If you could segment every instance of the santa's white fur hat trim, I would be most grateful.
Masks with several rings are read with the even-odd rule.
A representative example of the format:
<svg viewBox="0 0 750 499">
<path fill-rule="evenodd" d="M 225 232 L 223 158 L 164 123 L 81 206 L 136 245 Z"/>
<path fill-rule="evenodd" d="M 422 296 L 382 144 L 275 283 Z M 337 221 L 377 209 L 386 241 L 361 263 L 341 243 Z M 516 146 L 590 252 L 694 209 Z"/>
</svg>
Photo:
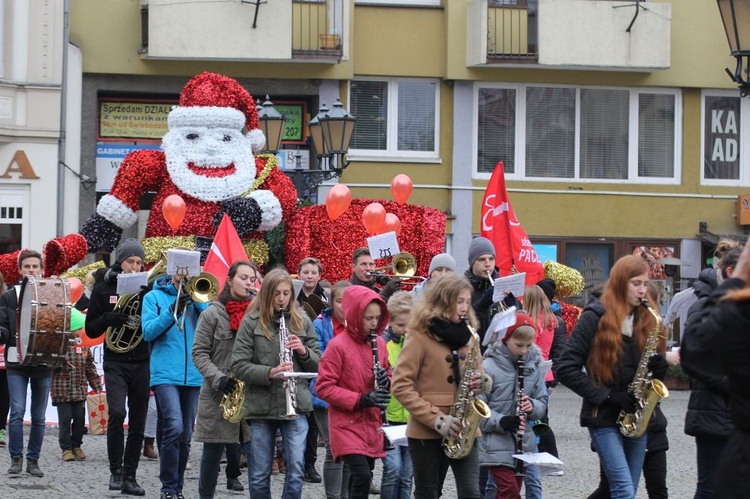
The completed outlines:
<svg viewBox="0 0 750 499">
<path fill-rule="evenodd" d="M 170 112 L 168 116 L 168 125 L 170 129 L 189 127 L 226 128 L 238 130 L 242 129 L 245 125 L 246 119 L 244 114 L 239 110 L 229 107 L 201 106 L 176 106 Z"/>
<path fill-rule="evenodd" d="M 120 228 L 125 229 L 136 223 L 138 217 L 137 213 L 124 204 L 121 200 L 110 194 L 106 194 L 100 201 L 97 207 L 97 213 Z"/>
</svg>

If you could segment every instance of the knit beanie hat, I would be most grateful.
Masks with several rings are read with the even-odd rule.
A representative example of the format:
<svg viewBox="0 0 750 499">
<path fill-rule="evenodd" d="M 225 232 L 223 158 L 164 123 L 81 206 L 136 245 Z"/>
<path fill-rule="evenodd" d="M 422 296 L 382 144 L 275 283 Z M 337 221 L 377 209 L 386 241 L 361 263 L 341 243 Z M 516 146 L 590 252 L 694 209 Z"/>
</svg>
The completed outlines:
<svg viewBox="0 0 750 499">
<path fill-rule="evenodd" d="M 515 324 L 509 327 L 506 331 L 504 336 L 502 340 L 503 343 L 506 343 L 517 329 L 523 327 L 531 327 L 536 333 L 536 327 L 532 318 L 528 315 L 524 313 L 516 313 L 516 320 Z"/>
<path fill-rule="evenodd" d="M 556 290 L 556 284 L 554 280 L 550 278 L 546 278 L 536 283 L 536 286 L 540 287 L 543 291 L 551 303 L 553 301 L 555 296 Z"/>
<path fill-rule="evenodd" d="M 69 309 L 71 313 L 70 320 L 70 331 L 77 331 L 83 329 L 85 325 L 85 316 L 78 310 L 74 308 Z"/>
<path fill-rule="evenodd" d="M 124 240 L 117 248 L 117 263 L 121 263 L 128 258 L 132 256 L 138 256 L 145 260 L 145 251 L 139 240 L 132 238 Z"/>
<path fill-rule="evenodd" d="M 495 250 L 493 244 L 487 238 L 479 237 L 471 241 L 468 252 L 469 267 L 473 266 L 474 262 L 481 256 L 487 254 L 491 254 L 493 257 L 496 256 Z"/>
<path fill-rule="evenodd" d="M 454 272 L 456 271 L 456 263 L 454 258 L 449 254 L 445 253 L 441 253 L 434 256 L 431 261 L 428 272 L 428 277 L 436 269 L 442 267 Z"/>
</svg>

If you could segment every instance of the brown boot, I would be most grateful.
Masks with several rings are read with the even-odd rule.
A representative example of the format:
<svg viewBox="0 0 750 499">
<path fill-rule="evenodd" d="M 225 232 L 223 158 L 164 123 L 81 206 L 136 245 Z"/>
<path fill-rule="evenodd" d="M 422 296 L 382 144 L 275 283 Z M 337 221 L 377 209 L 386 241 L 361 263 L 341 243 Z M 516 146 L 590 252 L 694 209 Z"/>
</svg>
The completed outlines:
<svg viewBox="0 0 750 499">
<path fill-rule="evenodd" d="M 154 445 L 154 438 L 150 437 L 145 437 L 144 440 L 143 452 L 143 456 L 150 460 L 155 460 L 159 458 L 155 450 Z"/>
</svg>

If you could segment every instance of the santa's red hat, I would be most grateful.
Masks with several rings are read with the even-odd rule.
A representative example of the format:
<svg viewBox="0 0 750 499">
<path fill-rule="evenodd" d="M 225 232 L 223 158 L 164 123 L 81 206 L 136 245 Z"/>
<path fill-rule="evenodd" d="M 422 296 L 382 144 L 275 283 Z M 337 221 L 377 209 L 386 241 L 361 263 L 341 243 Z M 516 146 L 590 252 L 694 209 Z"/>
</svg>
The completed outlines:
<svg viewBox="0 0 750 499">
<path fill-rule="evenodd" d="M 47 277 L 60 275 L 82 260 L 86 255 L 88 248 L 87 242 L 83 236 L 79 234 L 70 234 L 49 241 L 43 246 L 44 275 Z"/>
<path fill-rule="evenodd" d="M 169 113 L 168 120 L 169 128 L 192 127 L 224 128 L 241 129 L 246 126 L 248 132 L 248 138 L 254 150 L 259 149 L 265 142 L 265 138 L 258 126 L 258 114 L 255 102 L 250 93 L 235 80 L 224 75 L 208 72 L 204 72 L 190 79 L 183 89 L 180 95 L 179 104 Z"/>
</svg>

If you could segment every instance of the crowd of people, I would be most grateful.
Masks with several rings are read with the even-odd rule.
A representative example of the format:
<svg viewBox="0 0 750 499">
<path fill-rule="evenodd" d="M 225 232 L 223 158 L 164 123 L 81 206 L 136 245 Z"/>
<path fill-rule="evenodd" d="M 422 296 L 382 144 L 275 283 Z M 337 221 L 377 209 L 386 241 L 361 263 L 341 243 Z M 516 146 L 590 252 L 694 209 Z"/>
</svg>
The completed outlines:
<svg viewBox="0 0 750 499">
<path fill-rule="evenodd" d="M 503 302 L 495 302 L 495 248 L 481 236 L 470 243 L 467 270 L 462 275 L 453 256 L 445 253 L 432 257 L 427 276 L 410 291 L 402 290 L 401 277 L 380 275 L 367 247 L 353 252 L 351 279 L 325 286 L 322 265 L 314 256 L 302 260 L 294 275 L 280 267 L 263 274 L 253 262 L 233 261 L 212 300 L 200 300 L 185 288 L 186 276 L 153 271 L 139 293 L 130 296 L 130 313 L 123 310 L 117 284 L 120 275 L 142 271 L 146 252 L 137 239 L 125 239 L 117 249 L 113 265 L 96 272 L 81 304 L 70 310 L 69 335 L 97 338 L 128 327 L 133 341 L 124 347 L 105 341 L 103 369 L 109 415 L 106 440 L 110 474 L 108 488 L 129 495 L 146 495 L 136 479 L 140 457 L 158 458 L 161 499 L 185 498 L 185 473 L 193 439 L 202 443 L 198 488 L 199 498 L 215 497 L 221 461 L 226 458 L 227 489 L 242 492 L 241 467 L 246 462 L 250 498 L 271 498 L 270 478 L 280 460 L 285 468 L 283 498 L 301 498 L 304 482 L 323 482 L 326 498 L 365 498 L 377 487 L 372 478 L 376 460 L 382 460 L 381 498 L 440 498 L 450 467 L 460 498 L 542 498 L 541 472 L 513 455 L 545 452 L 558 457 L 549 402 L 559 382 L 582 397 L 580 424 L 587 429 L 601 468 L 601 483 L 589 497 L 634 498 L 643 474 L 649 498 L 667 497 L 666 420 L 654 398 L 644 410 L 644 392 L 634 385 L 650 388 L 678 361 L 693 379 L 684 431 L 696 438 L 698 474 L 695 498 L 742 497 L 749 478 L 747 458 L 750 373 L 746 361 L 750 343 L 744 332 L 750 329 L 750 247 L 726 248 L 695 283 L 679 354 L 667 351 L 667 337 L 658 311 L 659 291 L 649 283 L 649 262 L 634 254 L 618 259 L 570 332 L 561 316 L 555 281 L 548 278 L 526 287 L 522 297 L 505 292 Z M 26 472 L 38 478 L 49 394 L 60 420 L 59 441 L 62 461 L 82 461 L 86 393 L 103 391 L 89 348 L 72 342 L 60 364 L 19 362 L 16 343 L 19 284 L 0 295 L 0 343 L 4 347 L 0 375 L 0 444 L 9 448 L 11 476 Z M 24 249 L 17 260 L 23 276 L 40 276 L 44 268 L 41 253 Z M 517 310 L 508 327 L 491 332 L 492 317 L 514 305 Z M 31 429 L 25 450 L 22 424 L 30 388 Z M 316 469 L 318 439 L 326 446 L 321 478 Z M 492 332 L 495 341 L 483 341 Z"/>
</svg>

